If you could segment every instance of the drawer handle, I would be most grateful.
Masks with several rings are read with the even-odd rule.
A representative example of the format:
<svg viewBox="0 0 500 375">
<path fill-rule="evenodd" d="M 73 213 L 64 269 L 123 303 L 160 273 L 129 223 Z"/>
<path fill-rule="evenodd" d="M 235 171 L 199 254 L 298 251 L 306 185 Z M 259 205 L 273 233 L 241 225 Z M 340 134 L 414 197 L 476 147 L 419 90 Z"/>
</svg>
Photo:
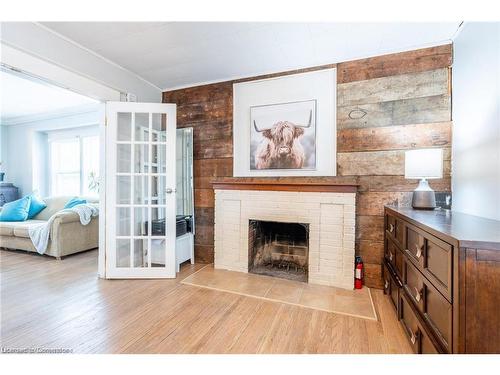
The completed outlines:
<svg viewBox="0 0 500 375">
<path fill-rule="evenodd" d="M 417 250 L 416 255 L 417 258 L 420 258 L 422 255 L 422 249 L 423 245 L 422 247 L 417 245 L 415 245 Z"/>
<path fill-rule="evenodd" d="M 384 286 L 385 289 L 388 289 L 389 283 L 386 279 Z"/>
<path fill-rule="evenodd" d="M 417 336 L 417 333 L 415 333 L 411 332 L 411 335 L 410 340 L 413 345 L 415 344 Z"/>
<path fill-rule="evenodd" d="M 415 297 L 414 297 L 417 302 L 420 302 L 421 299 L 423 294 L 422 290 L 419 291 L 416 287 L 414 287 L 415 291 L 416 292 Z"/>
<path fill-rule="evenodd" d="M 393 259 L 393 255 L 391 252 L 389 255 L 389 260 L 392 261 Z"/>
<path fill-rule="evenodd" d="M 394 225 L 393 224 L 389 224 L 389 232 L 391 232 L 391 234 L 394 230 Z"/>
</svg>

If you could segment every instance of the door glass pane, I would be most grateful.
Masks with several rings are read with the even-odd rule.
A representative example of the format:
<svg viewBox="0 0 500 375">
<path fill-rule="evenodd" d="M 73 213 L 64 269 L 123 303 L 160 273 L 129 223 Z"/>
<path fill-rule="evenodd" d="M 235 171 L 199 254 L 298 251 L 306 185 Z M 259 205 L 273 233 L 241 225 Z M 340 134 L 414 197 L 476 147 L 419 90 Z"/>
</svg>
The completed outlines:
<svg viewBox="0 0 500 375">
<path fill-rule="evenodd" d="M 152 187 L 151 185 L 152 193 L 152 204 L 164 205 L 166 202 L 166 176 L 164 175 L 159 175 L 157 176 L 151 176 L 151 181 Z"/>
<path fill-rule="evenodd" d="M 131 190 L 131 177 L 129 176 L 117 176 L 117 183 L 116 187 L 117 191 L 117 204 L 130 204 Z"/>
<path fill-rule="evenodd" d="M 166 173 L 166 145 L 162 144 L 156 144 L 151 146 L 152 148 L 152 169 L 151 173 Z"/>
<path fill-rule="evenodd" d="M 151 196 L 152 204 L 156 204 L 161 205 L 165 204 L 166 196 L 166 176 L 162 175 L 157 176 L 151 176 Z"/>
<path fill-rule="evenodd" d="M 130 173 L 131 171 L 131 145 L 129 144 L 118 144 L 117 147 L 117 172 L 120 173 Z"/>
<path fill-rule="evenodd" d="M 134 236 L 146 236 L 147 234 L 147 224 L 148 210 L 150 210 L 146 207 L 136 207 L 134 210 Z"/>
<path fill-rule="evenodd" d="M 163 267 L 165 266 L 166 252 L 165 253 L 166 241 L 163 239 L 152 239 L 151 242 L 152 251 L 151 254 L 151 267 Z"/>
<path fill-rule="evenodd" d="M 147 266 L 147 244 L 148 240 L 146 239 L 135 239 L 134 242 L 134 262 L 133 266 L 136 267 L 143 267 Z"/>
<path fill-rule="evenodd" d="M 149 180 L 148 176 L 135 176 L 134 179 L 134 204 L 148 204 L 149 202 L 148 196 L 149 194 L 148 184 Z"/>
<path fill-rule="evenodd" d="M 130 267 L 130 240 L 128 239 L 117 239 L 116 242 L 116 267 Z"/>
<path fill-rule="evenodd" d="M 117 116 L 117 140 L 120 141 L 125 141 L 129 142 L 131 141 L 131 137 L 132 117 L 131 113 L 118 113 Z"/>
<path fill-rule="evenodd" d="M 116 229 L 117 235 L 120 236 L 130 236 L 130 225 L 131 223 L 130 208 L 126 208 L 120 207 L 121 208 L 117 208 Z"/>
<path fill-rule="evenodd" d="M 137 173 L 148 173 L 149 161 L 149 145 L 145 144 L 137 144 L 133 147 L 135 147 L 134 160 L 134 172 Z"/>
<path fill-rule="evenodd" d="M 149 113 L 136 113 L 135 116 L 135 141 L 142 142 L 146 141 L 145 142 L 149 141 Z"/>
<path fill-rule="evenodd" d="M 157 207 L 153 206 L 151 209 L 151 216 L 152 230 L 151 232 L 152 236 L 165 236 L 166 234 L 166 215 L 165 208 L 163 207 Z"/>
<path fill-rule="evenodd" d="M 155 142 L 166 142 L 166 115 L 164 114 L 153 113 L 152 116 L 152 141 Z"/>
</svg>

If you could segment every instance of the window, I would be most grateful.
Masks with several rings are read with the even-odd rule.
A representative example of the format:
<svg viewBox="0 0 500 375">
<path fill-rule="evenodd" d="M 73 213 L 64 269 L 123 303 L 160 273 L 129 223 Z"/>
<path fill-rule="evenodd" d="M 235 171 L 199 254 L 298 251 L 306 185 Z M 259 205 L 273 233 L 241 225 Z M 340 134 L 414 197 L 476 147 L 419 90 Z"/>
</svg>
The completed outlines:
<svg viewBox="0 0 500 375">
<path fill-rule="evenodd" d="M 74 195 L 97 196 L 99 187 L 99 136 L 81 136 L 63 139 L 55 139 L 50 142 L 50 169 L 51 195 Z"/>
</svg>

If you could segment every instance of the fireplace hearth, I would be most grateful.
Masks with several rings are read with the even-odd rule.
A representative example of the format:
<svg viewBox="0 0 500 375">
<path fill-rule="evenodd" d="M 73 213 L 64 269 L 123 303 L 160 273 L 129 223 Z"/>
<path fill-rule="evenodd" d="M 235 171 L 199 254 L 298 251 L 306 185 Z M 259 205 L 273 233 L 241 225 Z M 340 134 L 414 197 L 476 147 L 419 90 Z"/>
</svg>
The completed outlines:
<svg viewBox="0 0 500 375">
<path fill-rule="evenodd" d="M 290 223 L 270 221 L 249 220 L 249 243 L 248 272 L 258 274 L 282 278 L 304 282 L 308 282 L 309 233 L 309 224 L 299 223 Z"/>
</svg>

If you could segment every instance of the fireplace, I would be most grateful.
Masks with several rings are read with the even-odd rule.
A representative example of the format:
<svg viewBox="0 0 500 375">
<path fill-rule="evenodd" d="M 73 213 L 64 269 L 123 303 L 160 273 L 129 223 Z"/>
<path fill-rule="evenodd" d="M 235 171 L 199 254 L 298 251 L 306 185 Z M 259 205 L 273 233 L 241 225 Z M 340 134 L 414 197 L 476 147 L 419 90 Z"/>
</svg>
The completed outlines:
<svg viewBox="0 0 500 375">
<path fill-rule="evenodd" d="M 261 273 L 295 279 L 298 274 L 300 280 L 308 283 L 352 289 L 354 285 L 354 259 L 356 186 L 344 185 L 297 184 L 274 182 L 263 183 L 249 182 L 234 182 L 214 183 L 215 190 L 214 229 L 214 267 L 231 271 Z M 274 236 L 274 242 L 281 245 L 285 239 L 285 245 L 281 255 L 275 254 L 275 259 L 286 260 L 279 263 L 271 261 L 273 252 L 271 248 L 273 237 L 268 232 L 267 223 L 273 223 L 275 229 L 292 235 L 292 244 L 286 243 L 287 239 Z M 286 259 L 294 259 L 294 263 L 288 263 Z M 259 225 L 253 221 L 261 220 Z"/>
<path fill-rule="evenodd" d="M 248 265 L 248 272 L 258 274 L 277 277 L 304 282 L 308 282 L 309 250 L 309 224 L 301 223 L 291 223 L 271 221 L 249 220 Z"/>
</svg>

